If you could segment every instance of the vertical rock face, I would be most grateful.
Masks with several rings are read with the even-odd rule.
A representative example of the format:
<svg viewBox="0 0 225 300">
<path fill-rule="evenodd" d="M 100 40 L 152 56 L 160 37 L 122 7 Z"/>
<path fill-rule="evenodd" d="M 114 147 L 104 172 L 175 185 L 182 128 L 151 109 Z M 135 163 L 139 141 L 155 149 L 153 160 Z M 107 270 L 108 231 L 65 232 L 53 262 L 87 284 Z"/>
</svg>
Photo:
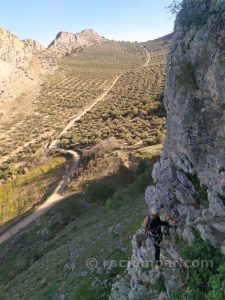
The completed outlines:
<svg viewBox="0 0 225 300">
<path fill-rule="evenodd" d="M 50 49 L 55 52 L 59 55 L 62 55 L 69 54 L 75 49 L 82 46 L 90 46 L 97 43 L 100 43 L 105 40 L 105 39 L 99 36 L 95 31 L 91 29 L 87 29 L 75 34 L 67 32 L 59 32 L 56 37 L 54 41 L 49 45 L 49 49 Z"/>
<path fill-rule="evenodd" d="M 162 216 L 171 216 L 180 222 L 176 233 L 179 237 L 189 243 L 193 241 L 193 230 L 198 230 L 203 240 L 207 240 L 214 246 L 220 247 L 221 252 L 225 255 L 225 131 L 225 2 L 221 0 L 199 1 L 184 0 L 185 9 L 181 10 L 177 17 L 167 67 L 167 79 L 164 102 L 167 112 L 167 134 L 160 160 L 154 165 L 153 172 L 154 186 L 149 186 L 145 193 L 145 199 L 150 208 L 155 203 L 164 205 Z M 144 299 L 146 295 L 152 299 L 168 299 L 172 291 L 183 285 L 179 281 L 180 263 L 185 269 L 185 263 L 179 255 L 179 248 L 175 241 L 165 239 L 162 248 L 162 261 L 171 260 L 179 262 L 174 269 L 169 268 L 162 271 L 166 291 L 159 293 L 153 288 L 158 276 L 154 268 L 146 274 L 145 270 L 141 264 L 143 257 L 147 256 L 147 260 L 151 260 L 151 254 L 154 250 L 151 245 L 150 240 L 140 246 L 139 240 L 140 232 L 134 236 L 132 243 L 132 256 L 127 268 L 128 273 L 127 277 L 114 284 L 110 298 L 111 300 L 124 299 Z"/>
<path fill-rule="evenodd" d="M 187 5 L 186 11 L 181 11 L 178 15 L 175 26 L 172 45 L 168 59 L 167 79 L 164 102 L 167 112 L 167 119 L 168 131 L 160 161 L 154 166 L 153 175 L 156 186 L 147 188 L 146 199 L 150 207 L 154 201 L 163 204 L 168 212 L 175 217 L 180 218 L 184 228 L 183 237 L 190 241 L 191 235 L 187 236 L 186 230 L 197 226 L 203 239 L 208 239 L 213 245 L 220 244 L 224 239 L 221 231 L 216 232 L 210 225 L 216 216 L 219 224 L 217 228 L 225 227 L 223 219 L 225 215 L 224 201 L 225 197 L 225 63 L 225 2 L 220 0 L 208 1 L 201 0 L 192 7 Z"/>
</svg>

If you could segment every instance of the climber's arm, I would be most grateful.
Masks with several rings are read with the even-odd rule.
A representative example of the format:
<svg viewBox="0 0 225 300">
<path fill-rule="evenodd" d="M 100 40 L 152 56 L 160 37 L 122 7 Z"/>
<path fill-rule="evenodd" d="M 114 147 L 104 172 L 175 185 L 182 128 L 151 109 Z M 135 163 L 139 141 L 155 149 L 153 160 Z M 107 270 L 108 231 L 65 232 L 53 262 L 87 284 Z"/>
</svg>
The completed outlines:
<svg viewBox="0 0 225 300">
<path fill-rule="evenodd" d="M 162 226 L 170 227 L 169 223 L 164 221 L 160 220 L 159 224 L 160 223 L 159 225 Z"/>
</svg>

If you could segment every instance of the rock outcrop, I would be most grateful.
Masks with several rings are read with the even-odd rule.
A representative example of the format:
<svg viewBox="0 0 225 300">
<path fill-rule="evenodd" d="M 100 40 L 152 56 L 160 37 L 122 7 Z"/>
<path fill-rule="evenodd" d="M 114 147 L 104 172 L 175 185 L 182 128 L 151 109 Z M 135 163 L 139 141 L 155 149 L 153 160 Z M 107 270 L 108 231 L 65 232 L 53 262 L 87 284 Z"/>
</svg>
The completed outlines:
<svg viewBox="0 0 225 300">
<path fill-rule="evenodd" d="M 31 88 L 34 84 L 38 83 L 41 77 L 45 74 L 49 72 L 53 72 L 56 68 L 56 60 L 52 54 L 39 43 L 31 40 L 27 40 L 23 41 L 19 39 L 13 34 L 4 29 L 0 29 L 0 83 L 1 87 L 0 94 L 0 102 L 8 99 L 17 97 L 20 93 L 27 89 Z"/>
<path fill-rule="evenodd" d="M 89 46 L 103 42 L 105 39 L 97 34 L 94 30 L 90 29 L 87 29 L 75 34 L 67 32 L 59 32 L 56 37 L 49 46 L 48 48 L 50 49 L 59 55 L 61 55 L 70 54 L 73 50 L 83 46 Z"/>
<path fill-rule="evenodd" d="M 145 195 L 146 202 L 150 207 L 156 203 L 164 206 L 164 216 L 170 216 L 179 221 L 179 226 L 176 232 L 178 238 L 192 244 L 195 229 L 200 233 L 202 239 L 208 241 L 215 247 L 219 247 L 222 253 L 225 255 L 225 118 L 225 3 L 221 0 L 214 0 L 210 1 L 200 0 L 192 2 L 192 6 L 186 6 L 187 11 L 182 10 L 177 16 L 171 49 L 168 59 L 167 74 L 164 102 L 167 113 L 167 120 L 168 130 L 160 160 L 154 165 L 153 173 L 154 185 L 147 188 Z M 138 241 L 140 233 L 137 233 L 132 242 L 133 249 L 132 256 L 127 268 L 128 276 L 113 285 L 111 300 L 131 299 L 150 299 L 168 299 L 172 291 L 181 287 L 183 283 L 178 280 L 180 269 L 179 264 L 172 268 L 165 269 L 160 273 L 163 277 L 165 287 L 164 292 L 158 293 L 154 287 L 157 282 L 159 274 L 154 268 L 146 273 L 141 263 L 146 254 L 147 260 L 151 260 L 151 254 L 154 250 L 148 241 L 140 246 Z M 175 241 L 165 239 L 162 249 L 162 260 L 170 260 L 180 262 L 186 268 L 179 255 L 179 249 Z M 188 0 L 184 1 L 188 4 Z"/>
<path fill-rule="evenodd" d="M 70 54 L 78 48 L 85 46 L 89 46 L 100 43 L 105 40 L 104 38 L 99 36 L 94 30 L 90 29 L 84 30 L 79 33 L 74 34 L 65 32 L 58 33 L 55 40 L 46 48 L 38 42 L 31 39 L 21 40 L 7 30 L 0 28 L 0 83 L 1 87 L 0 94 L 0 101 L 4 101 L 8 99 L 17 97 L 23 92 L 30 89 L 33 85 L 38 83 L 45 74 L 54 72 L 57 67 L 57 61 L 58 57 L 68 54 Z"/>
</svg>

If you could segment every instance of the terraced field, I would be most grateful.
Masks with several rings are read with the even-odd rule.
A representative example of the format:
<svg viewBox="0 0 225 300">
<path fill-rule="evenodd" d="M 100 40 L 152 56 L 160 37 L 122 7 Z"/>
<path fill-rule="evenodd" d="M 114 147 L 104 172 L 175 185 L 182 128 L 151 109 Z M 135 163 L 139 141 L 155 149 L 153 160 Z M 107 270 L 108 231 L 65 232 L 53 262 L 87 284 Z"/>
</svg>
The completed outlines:
<svg viewBox="0 0 225 300">
<path fill-rule="evenodd" d="M 65 147 L 70 147 L 72 144 L 82 148 L 96 144 L 102 140 L 112 136 L 122 140 L 130 145 L 143 140 L 147 145 L 152 145 L 160 143 L 164 132 L 166 122 L 164 109 L 162 103 L 162 97 L 165 81 L 165 67 L 168 48 L 168 42 L 163 41 L 146 43 L 145 46 L 150 51 L 151 55 L 150 63 L 146 66 L 133 69 L 125 72 L 107 96 L 104 101 L 100 103 L 90 111 L 80 120 L 76 122 L 72 128 L 61 137 L 61 144 Z"/>
<path fill-rule="evenodd" d="M 48 77 L 42 85 L 38 95 L 24 105 L 24 109 L 2 124 L 0 139 L 1 139 L 1 163 L 4 163 L 0 171 L 0 178 L 8 178 L 10 175 L 8 168 L 12 164 L 18 168 L 18 173 L 25 168 L 30 167 L 31 163 L 31 159 L 39 149 L 44 148 L 49 141 L 67 124 L 72 117 L 81 111 L 90 104 L 106 90 L 120 73 L 141 65 L 146 59 L 146 53 L 140 45 L 134 43 L 107 42 L 89 48 L 79 50 L 79 53 L 74 53 L 74 55 L 65 57 L 61 60 L 59 70 L 53 75 Z M 12 157 L 8 156 L 13 153 Z"/>
</svg>

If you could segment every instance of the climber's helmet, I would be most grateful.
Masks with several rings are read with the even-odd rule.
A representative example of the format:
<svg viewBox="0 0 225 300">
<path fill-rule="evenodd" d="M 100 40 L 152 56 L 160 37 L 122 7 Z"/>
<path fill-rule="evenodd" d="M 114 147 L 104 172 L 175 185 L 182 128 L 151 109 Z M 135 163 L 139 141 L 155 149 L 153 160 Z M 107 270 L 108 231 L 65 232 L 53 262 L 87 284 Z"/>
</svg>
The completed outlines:
<svg viewBox="0 0 225 300">
<path fill-rule="evenodd" d="M 153 215 L 158 215 L 160 210 L 161 209 L 157 206 L 155 205 L 151 207 L 150 213 Z"/>
</svg>

